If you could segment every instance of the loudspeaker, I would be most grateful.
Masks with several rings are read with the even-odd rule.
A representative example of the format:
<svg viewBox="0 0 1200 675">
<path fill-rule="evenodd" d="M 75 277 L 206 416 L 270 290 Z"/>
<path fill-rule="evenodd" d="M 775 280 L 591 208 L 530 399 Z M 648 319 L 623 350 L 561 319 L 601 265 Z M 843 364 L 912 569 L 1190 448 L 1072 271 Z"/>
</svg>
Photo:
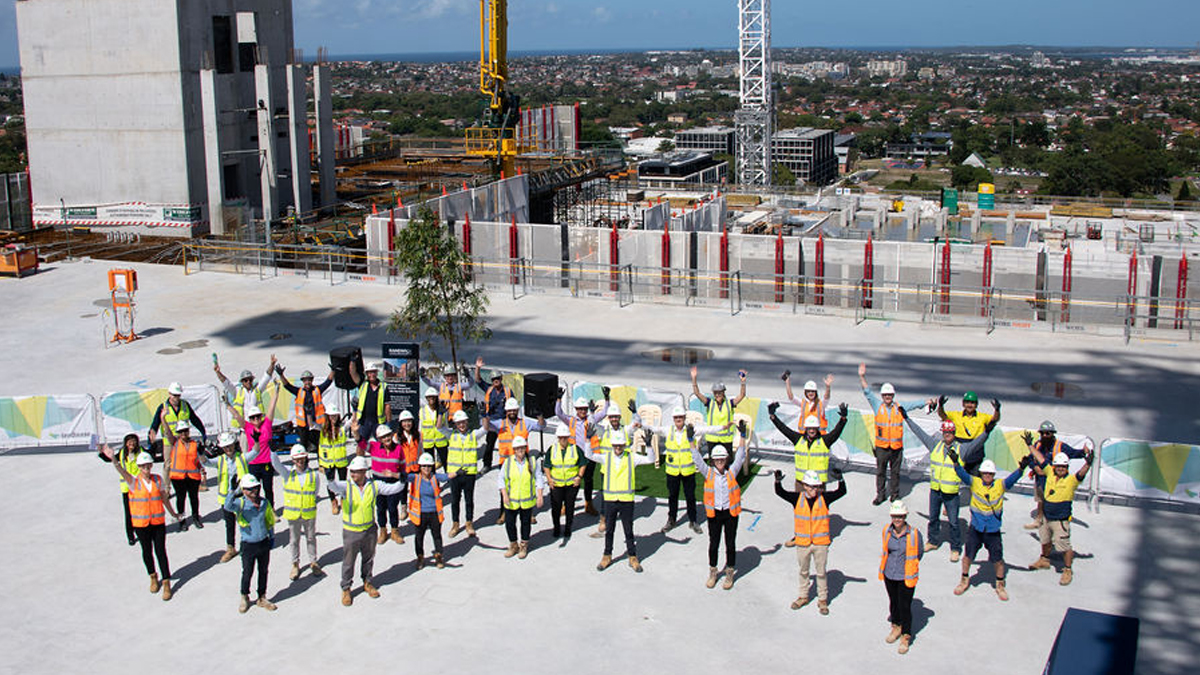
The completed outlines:
<svg viewBox="0 0 1200 675">
<path fill-rule="evenodd" d="M 357 386 L 350 375 L 350 363 L 355 364 L 355 370 L 360 378 L 365 378 L 361 348 L 357 346 L 344 346 L 335 348 L 330 351 L 330 364 L 334 374 L 334 382 L 336 387 L 346 390 L 354 390 Z"/>
<path fill-rule="evenodd" d="M 524 415 L 530 417 L 543 416 L 548 419 L 555 415 L 555 405 L 559 383 L 558 376 L 551 373 L 530 373 L 524 375 Z"/>
</svg>

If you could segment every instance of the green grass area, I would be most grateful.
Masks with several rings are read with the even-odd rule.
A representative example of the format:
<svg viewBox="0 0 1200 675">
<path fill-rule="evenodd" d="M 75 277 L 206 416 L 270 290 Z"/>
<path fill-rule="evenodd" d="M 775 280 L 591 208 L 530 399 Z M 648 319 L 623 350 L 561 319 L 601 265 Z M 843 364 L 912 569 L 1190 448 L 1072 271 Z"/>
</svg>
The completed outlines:
<svg viewBox="0 0 1200 675">
<path fill-rule="evenodd" d="M 638 468 L 636 493 L 640 496 L 651 496 L 664 499 L 668 498 L 665 469 L 654 469 L 651 465 Z M 744 491 L 763 468 L 757 462 L 750 465 L 748 474 L 744 472 L 739 474 L 738 481 Z M 696 498 L 698 502 L 702 502 L 704 477 L 698 474 L 696 481 Z M 596 479 L 599 481 L 599 474 Z"/>
</svg>

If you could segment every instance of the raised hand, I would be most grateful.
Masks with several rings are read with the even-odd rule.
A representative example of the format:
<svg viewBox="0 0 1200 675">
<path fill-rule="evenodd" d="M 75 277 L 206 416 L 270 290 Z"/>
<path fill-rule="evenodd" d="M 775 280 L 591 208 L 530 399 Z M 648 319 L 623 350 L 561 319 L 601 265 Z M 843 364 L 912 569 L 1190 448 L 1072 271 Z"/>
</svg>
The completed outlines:
<svg viewBox="0 0 1200 675">
<path fill-rule="evenodd" d="M 948 399 L 947 395 L 940 395 L 937 400 L 937 404 L 938 408 L 943 408 Z"/>
<path fill-rule="evenodd" d="M 602 391 L 605 402 L 610 399 L 611 388 L 607 386 L 602 386 Z"/>
<path fill-rule="evenodd" d="M 846 418 L 848 415 L 848 406 L 844 401 L 838 405 L 838 410 L 840 418 Z"/>
<path fill-rule="evenodd" d="M 743 369 L 738 371 L 739 380 L 743 383 L 745 383 L 747 378 L 747 372 Z"/>
<path fill-rule="evenodd" d="M 476 360 L 475 361 L 475 365 L 477 369 L 481 369 L 484 365 L 484 361 L 482 357 L 483 356 L 477 356 Z"/>
<path fill-rule="evenodd" d="M 564 396 L 565 392 L 565 388 L 560 386 L 557 390 L 557 398 L 561 399 Z"/>
<path fill-rule="evenodd" d="M 832 373 L 828 373 L 825 377 L 823 381 L 826 386 L 831 386 L 834 381 L 834 377 Z"/>
<path fill-rule="evenodd" d="M 1033 442 L 1033 434 L 1028 430 L 1026 430 L 1022 433 L 1021 437 L 1027 446 L 1032 446 Z"/>
<path fill-rule="evenodd" d="M 739 433 L 745 438 L 748 434 L 748 427 L 745 419 L 739 421 L 738 426 Z"/>
<path fill-rule="evenodd" d="M 1089 466 L 1092 465 L 1095 458 L 1095 454 L 1093 450 L 1090 446 L 1084 447 L 1084 460 Z"/>
<path fill-rule="evenodd" d="M 997 398 L 993 398 L 990 402 L 995 412 L 999 413 L 1001 407 L 1001 403 Z"/>
<path fill-rule="evenodd" d="M 110 446 L 106 443 L 100 446 L 99 450 L 102 455 L 110 460 L 114 459 L 114 453 Z"/>
<path fill-rule="evenodd" d="M 790 379 L 791 372 L 790 369 L 786 369 L 781 376 L 781 380 L 788 382 Z"/>
<path fill-rule="evenodd" d="M 784 476 L 784 471 L 777 469 L 774 472 L 774 477 L 776 482 L 781 482 Z"/>
<path fill-rule="evenodd" d="M 774 416 L 780 404 L 776 400 L 767 405 L 769 415 Z"/>
<path fill-rule="evenodd" d="M 697 379 L 698 373 L 698 369 L 696 366 L 692 366 L 689 371 L 690 372 L 690 376 L 693 382 Z"/>
<path fill-rule="evenodd" d="M 687 437 L 689 441 L 694 440 L 695 430 L 693 424 L 689 423 L 686 425 Z"/>
<path fill-rule="evenodd" d="M 637 414 L 637 408 L 634 400 L 630 399 L 627 403 L 627 407 L 631 413 Z"/>
<path fill-rule="evenodd" d="M 858 375 L 861 377 L 865 377 L 866 370 L 866 366 L 865 362 L 859 364 L 858 369 Z"/>
</svg>

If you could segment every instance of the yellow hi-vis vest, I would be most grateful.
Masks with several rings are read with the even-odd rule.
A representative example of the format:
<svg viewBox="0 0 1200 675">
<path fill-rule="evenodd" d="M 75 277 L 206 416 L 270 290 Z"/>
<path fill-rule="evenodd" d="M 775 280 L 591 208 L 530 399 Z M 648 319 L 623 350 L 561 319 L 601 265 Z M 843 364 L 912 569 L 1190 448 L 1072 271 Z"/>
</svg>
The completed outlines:
<svg viewBox="0 0 1200 675">
<path fill-rule="evenodd" d="M 310 520 L 316 518 L 316 504 L 317 470 L 309 469 L 302 473 L 293 470 L 286 475 L 283 482 L 284 492 L 284 506 L 283 517 L 289 520 Z"/>
<path fill-rule="evenodd" d="M 982 516 L 994 515 L 998 517 L 1002 515 L 1005 489 L 1001 480 L 997 479 L 989 486 L 984 485 L 981 478 L 973 477 L 971 484 L 970 510 Z"/>
<path fill-rule="evenodd" d="M 377 492 L 375 484 L 372 480 L 367 480 L 361 489 L 351 480 L 346 483 L 346 491 L 342 511 L 343 526 L 345 530 L 356 532 L 363 532 L 371 528 L 374 524 L 375 506 Z"/>
<path fill-rule="evenodd" d="M 235 395 L 232 405 L 244 418 L 245 403 L 248 391 L 239 383 L 235 389 Z M 257 388 L 253 390 L 254 400 L 259 409 L 269 414 L 272 411 L 267 411 L 262 393 Z M 233 428 L 241 427 L 241 423 L 236 416 L 231 420 Z"/>
<path fill-rule="evenodd" d="M 513 510 L 533 508 L 536 504 L 534 489 L 535 481 L 531 460 L 527 457 L 524 462 L 506 461 L 503 466 L 505 487 L 508 493 L 509 502 L 506 508 Z"/>
<path fill-rule="evenodd" d="M 810 470 L 815 471 L 822 482 L 826 482 L 828 478 L 828 470 L 830 458 L 830 452 L 822 437 L 818 437 L 810 446 L 804 436 L 794 446 L 794 456 L 795 476 L 796 480 L 801 480 L 805 472 Z"/>
<path fill-rule="evenodd" d="M 376 391 L 376 420 L 383 423 L 386 392 L 385 385 L 380 381 L 378 389 Z M 364 382 L 358 389 L 357 410 L 357 415 L 361 420 L 365 408 L 366 396 L 370 382 Z"/>
<path fill-rule="evenodd" d="M 137 462 L 137 456 L 140 451 L 129 453 L 123 460 L 119 452 L 114 461 L 120 464 L 130 476 L 137 476 L 140 472 Z M 124 495 L 129 492 L 129 486 L 123 477 L 119 479 L 121 491 Z"/>
<path fill-rule="evenodd" d="M 264 499 L 263 501 L 264 507 L 264 518 L 267 530 L 270 531 L 277 522 L 273 507 L 270 502 Z M 241 528 L 249 528 L 249 521 L 245 519 L 241 510 L 236 513 L 236 520 Z M 244 497 L 240 497 L 235 501 L 240 501 L 244 509 L 246 504 L 249 500 Z"/>
<path fill-rule="evenodd" d="M 190 422 L 191 412 L 190 406 L 181 397 L 180 404 L 180 409 L 176 411 L 172 409 L 168 402 L 164 401 L 162 408 L 161 422 L 165 425 L 169 425 L 169 430 L 174 434 L 176 430 L 175 427 L 178 421 L 186 421 Z"/>
<path fill-rule="evenodd" d="M 722 426 L 733 421 L 734 410 L 731 402 L 727 397 L 722 405 L 718 405 L 714 399 L 709 401 L 706 416 L 706 425 L 711 426 Z M 725 431 L 706 434 L 704 439 L 711 443 L 717 443 L 732 444 L 735 429 L 731 427 Z"/>
<path fill-rule="evenodd" d="M 564 448 L 560 443 L 555 443 L 549 454 L 550 466 L 549 468 L 552 486 L 564 486 L 571 485 L 579 474 L 578 467 L 579 452 L 574 443 L 570 443 Z"/>
<path fill-rule="evenodd" d="M 427 405 L 421 407 L 419 414 L 420 431 L 423 444 L 426 448 L 431 447 L 446 447 L 446 438 L 437 424 L 438 413 Z"/>
<path fill-rule="evenodd" d="M 667 432 L 665 438 L 665 444 L 666 474 L 674 476 L 687 476 L 695 474 L 696 470 L 691 453 L 691 444 L 688 439 L 686 429 L 678 430 L 672 426 Z"/>
<path fill-rule="evenodd" d="M 230 491 L 230 468 L 232 467 L 234 471 L 234 480 L 239 481 L 248 471 L 247 463 L 244 457 L 241 453 L 237 453 L 232 460 L 226 455 L 222 453 L 218 459 L 218 495 L 223 501 Z"/>
<path fill-rule="evenodd" d="M 614 452 L 605 453 L 602 465 L 604 473 L 603 483 L 604 501 L 611 501 L 632 502 L 634 498 L 635 480 L 635 471 L 632 453 L 626 451 L 618 458 Z"/>
<path fill-rule="evenodd" d="M 930 454 L 930 489 L 947 494 L 957 495 L 962 484 L 955 470 L 955 463 L 950 458 L 946 450 L 950 449 L 943 442 L 939 442 Z M 957 452 L 959 444 L 955 443 L 953 447 Z"/>
<path fill-rule="evenodd" d="M 343 468 L 348 466 L 349 460 L 347 453 L 347 435 L 344 428 L 339 426 L 336 430 L 333 437 L 328 437 L 322 432 L 319 438 L 318 454 L 319 464 L 322 468 Z"/>
<path fill-rule="evenodd" d="M 478 443 L 474 433 L 461 433 L 456 431 L 451 434 L 448 442 L 447 465 L 446 470 L 448 475 L 452 476 L 459 470 L 463 468 L 468 475 L 477 475 Z"/>
</svg>

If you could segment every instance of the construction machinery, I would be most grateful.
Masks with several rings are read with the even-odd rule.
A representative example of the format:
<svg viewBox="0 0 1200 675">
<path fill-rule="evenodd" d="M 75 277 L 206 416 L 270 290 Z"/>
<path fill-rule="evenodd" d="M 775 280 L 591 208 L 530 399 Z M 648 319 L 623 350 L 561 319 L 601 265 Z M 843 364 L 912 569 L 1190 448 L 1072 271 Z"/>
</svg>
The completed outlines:
<svg viewBox="0 0 1200 675">
<path fill-rule="evenodd" d="M 480 0 L 480 91 L 490 99 L 480 125 L 466 129 L 465 148 L 468 155 L 488 158 L 492 166 L 493 173 L 508 177 L 515 174 L 515 160 L 521 149 L 518 144 L 517 124 L 520 117 L 520 104 L 519 97 L 507 91 L 508 70 L 507 57 L 507 0 Z"/>
</svg>

